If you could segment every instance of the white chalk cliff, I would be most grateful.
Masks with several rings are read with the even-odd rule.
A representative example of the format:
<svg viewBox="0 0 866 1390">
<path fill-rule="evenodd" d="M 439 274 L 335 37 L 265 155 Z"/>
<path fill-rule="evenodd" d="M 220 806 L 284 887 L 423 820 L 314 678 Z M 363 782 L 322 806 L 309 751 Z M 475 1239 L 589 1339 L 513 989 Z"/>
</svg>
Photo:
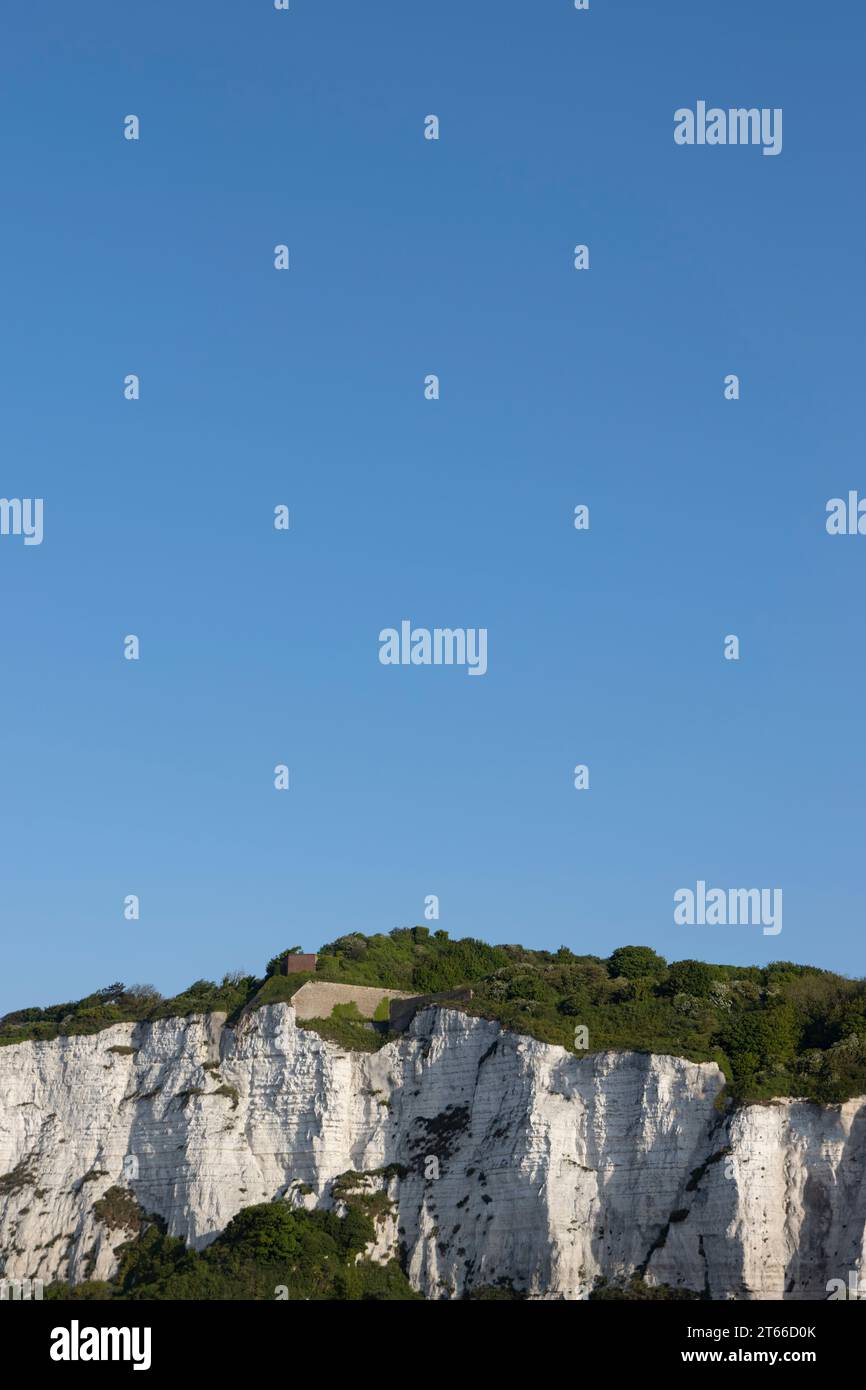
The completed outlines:
<svg viewBox="0 0 866 1390">
<path fill-rule="evenodd" d="M 293 1008 L 282 1004 L 258 1010 L 233 1029 L 217 1014 L 120 1025 L 94 1035 L 0 1047 L 0 1242 L 7 1278 L 111 1278 L 116 1248 L 130 1233 L 93 1209 L 109 1189 L 127 1188 L 144 1210 L 165 1218 L 169 1232 L 203 1248 L 242 1207 L 279 1198 L 310 1207 L 331 1204 L 330 1184 L 339 1174 L 401 1165 L 406 1174 L 383 1178 L 397 1213 L 383 1225 L 375 1255 L 387 1259 L 402 1245 L 409 1279 L 428 1296 L 448 1298 L 503 1278 L 536 1298 L 583 1298 L 600 1275 L 615 1278 L 641 1271 L 649 1281 L 684 1286 L 722 1298 L 825 1298 L 828 1281 L 862 1269 L 866 1252 L 866 1097 L 828 1108 L 794 1100 L 744 1108 L 727 1117 L 713 1104 L 724 1083 L 718 1067 L 665 1056 L 610 1052 L 579 1057 L 450 1009 L 426 1009 L 403 1037 L 373 1054 L 351 1053 L 297 1026 Z"/>
</svg>

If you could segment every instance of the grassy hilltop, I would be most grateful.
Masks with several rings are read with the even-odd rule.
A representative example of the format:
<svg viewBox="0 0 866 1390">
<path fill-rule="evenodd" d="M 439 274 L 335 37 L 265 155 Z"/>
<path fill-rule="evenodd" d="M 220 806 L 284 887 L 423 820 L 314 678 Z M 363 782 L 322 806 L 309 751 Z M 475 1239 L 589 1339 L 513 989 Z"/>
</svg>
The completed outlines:
<svg viewBox="0 0 866 1390">
<path fill-rule="evenodd" d="M 669 963 L 646 946 L 624 946 L 607 958 L 576 954 L 564 946 L 555 952 L 529 950 L 517 945 L 494 946 L 473 938 L 450 941 L 447 933 L 419 926 L 367 937 L 352 932 L 321 948 L 316 974 L 276 975 L 278 955 L 269 962 L 264 977 L 228 975 L 219 983 L 199 979 L 173 999 L 163 999 L 153 987 L 113 984 L 81 1000 L 13 1012 L 0 1019 L 0 1045 L 96 1031 L 115 1023 L 221 1010 L 235 1021 L 242 1011 L 287 999 L 310 978 L 427 993 L 471 984 L 476 996 L 465 1010 L 499 1020 L 505 1027 L 575 1051 L 576 1027 L 588 1029 L 588 1050 L 629 1049 L 717 1061 L 729 1079 L 731 1095 L 740 1100 L 765 1100 L 775 1095 L 795 1095 L 830 1104 L 866 1092 L 866 983 L 808 966 L 778 961 L 764 968 L 717 965 L 691 960 Z M 371 1049 L 385 1044 L 387 1036 L 370 1030 L 348 1010 L 307 1025 L 345 1046 Z"/>
</svg>

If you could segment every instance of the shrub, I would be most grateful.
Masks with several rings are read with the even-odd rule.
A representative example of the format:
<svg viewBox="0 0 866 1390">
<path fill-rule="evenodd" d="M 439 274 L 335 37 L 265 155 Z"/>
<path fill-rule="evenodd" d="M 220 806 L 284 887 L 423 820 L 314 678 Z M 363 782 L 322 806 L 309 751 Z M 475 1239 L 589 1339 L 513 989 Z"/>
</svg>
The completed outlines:
<svg viewBox="0 0 866 1390">
<path fill-rule="evenodd" d="M 699 998 L 709 998 L 713 987 L 714 975 L 713 968 L 704 962 L 696 960 L 681 960 L 670 965 L 666 989 L 671 994 L 683 993 Z"/>
<path fill-rule="evenodd" d="M 667 968 L 665 959 L 650 948 L 641 946 L 625 946 L 614 951 L 609 959 L 608 966 L 611 977 L 623 976 L 628 979 L 635 979 L 642 976 L 660 978 L 666 974 Z"/>
<path fill-rule="evenodd" d="M 115 1281 L 80 1286 L 54 1285 L 45 1290 L 45 1299 L 196 1300 L 273 1300 L 275 1296 L 299 1300 L 412 1300 L 418 1298 L 395 1261 L 385 1265 L 373 1264 L 363 1256 L 375 1233 L 373 1220 L 361 1210 L 351 1207 L 343 1219 L 333 1212 L 296 1210 L 281 1201 L 245 1208 L 234 1217 L 220 1236 L 203 1252 L 187 1249 L 182 1240 L 169 1236 L 153 1222 L 146 1223 L 137 1235 L 120 1247 L 118 1272 Z"/>
</svg>

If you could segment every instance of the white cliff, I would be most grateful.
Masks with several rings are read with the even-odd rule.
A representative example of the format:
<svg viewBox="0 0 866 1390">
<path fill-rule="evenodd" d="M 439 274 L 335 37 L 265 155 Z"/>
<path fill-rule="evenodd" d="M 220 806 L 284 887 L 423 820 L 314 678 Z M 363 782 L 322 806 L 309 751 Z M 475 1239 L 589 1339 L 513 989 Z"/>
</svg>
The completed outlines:
<svg viewBox="0 0 866 1390">
<path fill-rule="evenodd" d="M 431 1297 L 458 1297 L 466 1288 L 503 1279 L 536 1298 L 584 1298 L 600 1275 L 613 1279 L 641 1271 L 649 1281 L 681 1285 L 721 1298 L 825 1298 L 827 1281 L 861 1269 L 866 1243 L 866 1097 L 830 1108 L 792 1101 L 743 1108 L 727 1118 L 714 1103 L 724 1083 L 718 1067 L 672 1057 L 610 1052 L 580 1057 L 447 1008 L 419 1013 L 407 1035 L 372 1054 L 350 1053 L 297 1026 L 293 1008 L 282 1004 L 255 1011 L 235 1030 L 219 1015 L 167 1019 L 150 1025 L 120 1025 L 97 1034 L 0 1048 L 0 1244 L 7 1278 L 109 1278 L 115 1269 L 115 1248 L 130 1235 L 116 1189 L 127 1189 L 145 1211 L 164 1217 L 169 1231 L 202 1248 L 245 1206 L 280 1198 L 310 1207 L 331 1204 L 330 1182 L 341 1173 L 401 1165 L 401 1174 L 384 1178 L 397 1213 L 382 1229 L 375 1256 L 388 1259 L 402 1245 L 411 1282 Z"/>
</svg>

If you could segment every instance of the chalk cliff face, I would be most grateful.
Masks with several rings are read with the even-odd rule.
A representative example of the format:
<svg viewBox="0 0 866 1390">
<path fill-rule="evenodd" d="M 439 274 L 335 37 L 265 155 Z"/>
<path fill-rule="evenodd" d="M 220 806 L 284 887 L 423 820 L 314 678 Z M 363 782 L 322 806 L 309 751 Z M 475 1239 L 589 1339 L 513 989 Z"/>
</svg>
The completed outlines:
<svg viewBox="0 0 866 1390">
<path fill-rule="evenodd" d="M 468 1287 L 504 1279 L 537 1298 L 584 1298 L 597 1278 L 644 1272 L 647 1279 L 706 1291 L 714 1298 L 824 1298 L 828 1281 L 862 1269 L 866 1245 L 866 1098 L 826 1108 L 792 1101 L 743 1109 L 727 1119 L 713 1104 L 724 1082 L 718 1067 L 671 1057 L 612 1052 L 579 1057 L 447 1008 L 419 1013 L 407 1035 L 374 1054 L 350 1053 L 297 1026 L 293 1008 L 282 1004 L 256 1011 L 235 1030 L 219 1014 L 113 1027 L 96 1035 L 0 1048 L 0 1244 L 9 1278 L 108 1278 L 115 1271 L 115 1247 L 130 1235 L 120 1188 L 167 1221 L 169 1231 L 202 1248 L 245 1206 L 279 1198 L 304 1206 L 329 1205 L 331 1180 L 348 1170 L 369 1171 L 401 1164 L 401 1172 L 369 1180 L 388 1189 L 396 1211 L 381 1227 L 375 1256 L 389 1259 L 401 1244 L 411 1282 L 431 1297 L 457 1297 Z"/>
</svg>

